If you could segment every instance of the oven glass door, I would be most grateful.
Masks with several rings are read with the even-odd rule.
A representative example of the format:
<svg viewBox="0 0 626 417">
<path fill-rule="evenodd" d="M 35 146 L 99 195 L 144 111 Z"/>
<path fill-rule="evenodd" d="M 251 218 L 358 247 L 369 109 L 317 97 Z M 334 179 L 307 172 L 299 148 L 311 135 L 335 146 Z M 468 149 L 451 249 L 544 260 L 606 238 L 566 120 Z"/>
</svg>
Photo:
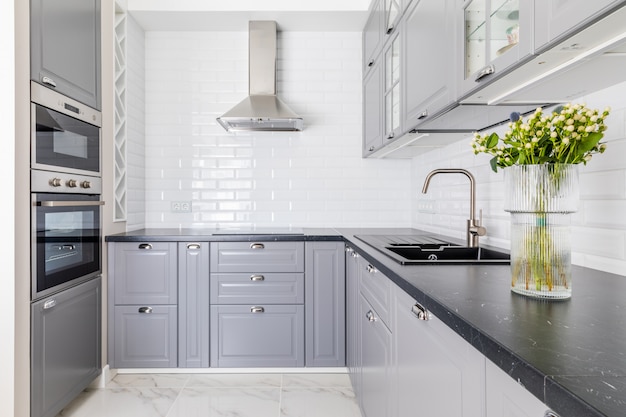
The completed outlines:
<svg viewBox="0 0 626 417">
<path fill-rule="evenodd" d="M 33 168 L 90 175 L 100 174 L 100 128 L 96 126 L 68 116 L 40 105 L 33 103 L 34 132 L 33 143 Z"/>
<path fill-rule="evenodd" d="M 99 195 L 59 194 L 39 193 L 33 195 L 33 217 L 34 221 L 33 252 L 33 299 L 40 298 L 88 279 L 101 273 L 101 225 L 100 221 L 101 203 Z"/>
</svg>

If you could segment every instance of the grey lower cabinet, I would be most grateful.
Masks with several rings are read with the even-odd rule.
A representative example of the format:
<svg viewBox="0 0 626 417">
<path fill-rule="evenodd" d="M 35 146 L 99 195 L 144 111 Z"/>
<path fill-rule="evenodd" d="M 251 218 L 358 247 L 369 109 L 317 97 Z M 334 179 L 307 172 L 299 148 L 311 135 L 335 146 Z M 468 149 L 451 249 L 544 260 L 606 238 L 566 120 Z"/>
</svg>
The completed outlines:
<svg viewBox="0 0 626 417">
<path fill-rule="evenodd" d="M 211 242 L 210 268 L 211 272 L 210 363 L 212 367 L 280 367 L 305 366 L 304 325 L 304 242 Z"/>
<path fill-rule="evenodd" d="M 54 417 L 101 373 L 101 281 L 99 277 L 31 304 L 31 351 L 31 417 Z"/>
<path fill-rule="evenodd" d="M 202 368 L 209 367 L 209 325 L 209 242 L 178 242 L 178 248 L 178 367 L 185 368 Z"/>
<path fill-rule="evenodd" d="M 449 417 L 485 417 L 485 357 L 477 350 L 435 316 L 429 313 L 409 295 L 394 284 L 395 298 L 394 336 L 395 362 L 394 371 L 397 400 L 397 417 L 413 417 L 418 409 L 420 415 L 429 416 L 439 415 Z"/>
<path fill-rule="evenodd" d="M 31 79 L 36 82 L 94 108 L 100 110 L 101 106 L 101 0 L 30 0 L 31 52 Z"/>
<path fill-rule="evenodd" d="M 306 367 L 313 367 L 317 366 L 332 367 L 345 366 L 346 339 L 345 335 L 346 329 L 345 324 L 346 316 L 345 303 L 345 263 L 344 250 L 345 246 L 343 242 L 305 242 L 305 313 Z"/>
<path fill-rule="evenodd" d="M 159 368 L 176 367 L 178 360 L 178 311 L 177 244 L 173 242 L 116 242 L 109 245 L 109 292 L 110 296 L 109 307 L 109 360 L 112 368 Z"/>
<path fill-rule="evenodd" d="M 394 413 L 393 393 L 394 393 L 392 374 L 393 368 L 393 344 L 392 333 L 390 329 L 391 317 L 387 313 L 391 308 L 391 300 L 385 296 L 373 298 L 369 286 L 374 283 L 385 292 L 389 293 L 391 281 L 362 258 L 358 258 L 358 266 L 360 282 L 359 309 L 358 323 L 360 340 L 358 342 L 360 346 L 360 385 L 358 390 L 360 394 L 359 402 L 364 417 L 392 417 Z"/>
</svg>

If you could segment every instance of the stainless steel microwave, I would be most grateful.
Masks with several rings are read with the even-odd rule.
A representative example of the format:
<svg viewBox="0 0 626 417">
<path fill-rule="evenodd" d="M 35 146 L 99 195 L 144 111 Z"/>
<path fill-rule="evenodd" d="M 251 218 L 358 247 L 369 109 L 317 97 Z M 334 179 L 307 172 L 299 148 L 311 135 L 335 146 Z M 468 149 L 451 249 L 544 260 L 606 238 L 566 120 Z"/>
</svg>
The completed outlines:
<svg viewBox="0 0 626 417">
<path fill-rule="evenodd" d="M 102 119 L 101 112 L 31 81 L 31 169 L 77 174 L 101 177 L 101 129 Z"/>
</svg>

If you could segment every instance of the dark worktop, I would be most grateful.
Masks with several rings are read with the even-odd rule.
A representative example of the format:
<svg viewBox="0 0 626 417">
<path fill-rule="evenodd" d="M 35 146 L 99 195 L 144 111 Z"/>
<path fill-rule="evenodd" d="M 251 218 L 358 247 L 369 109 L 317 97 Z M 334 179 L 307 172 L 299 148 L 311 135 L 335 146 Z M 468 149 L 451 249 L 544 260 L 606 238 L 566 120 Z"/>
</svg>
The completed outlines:
<svg viewBox="0 0 626 417">
<path fill-rule="evenodd" d="M 413 229 L 373 229 L 367 228 L 305 229 L 238 231 L 234 234 L 213 234 L 227 231 L 202 229 L 149 229 L 108 236 L 105 241 L 251 241 L 255 240 L 294 241 L 344 240 L 374 266 L 497 365 L 562 417 L 626 416 L 626 277 L 581 267 L 573 266 L 573 294 L 571 299 L 563 301 L 540 301 L 514 294 L 510 290 L 510 271 L 508 265 L 425 265 L 403 266 L 353 236 L 372 234 L 419 234 L 424 232 Z"/>
</svg>

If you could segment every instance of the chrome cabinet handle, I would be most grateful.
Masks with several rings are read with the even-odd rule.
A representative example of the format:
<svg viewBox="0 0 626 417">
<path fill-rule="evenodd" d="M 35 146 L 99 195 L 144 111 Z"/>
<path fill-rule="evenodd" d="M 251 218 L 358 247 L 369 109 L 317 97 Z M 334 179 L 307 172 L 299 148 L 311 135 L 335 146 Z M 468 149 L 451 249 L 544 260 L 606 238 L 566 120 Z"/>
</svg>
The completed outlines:
<svg viewBox="0 0 626 417">
<path fill-rule="evenodd" d="M 411 307 L 411 312 L 420 320 L 424 321 L 428 321 L 430 318 L 430 314 L 427 309 L 418 303 L 417 303 Z"/>
<path fill-rule="evenodd" d="M 153 248 L 151 244 L 147 243 L 143 243 L 138 245 L 138 248 L 142 250 L 151 250 Z"/>
<path fill-rule="evenodd" d="M 390 132 L 387 136 L 387 139 L 390 140 L 394 138 L 395 136 L 394 132 Z"/>
<path fill-rule="evenodd" d="M 139 313 L 146 314 L 150 314 L 152 313 L 152 309 L 151 307 L 143 306 L 145 307 L 140 307 L 138 310 Z"/>
<path fill-rule="evenodd" d="M 52 308 L 55 306 L 56 306 L 56 299 L 50 299 L 45 302 L 43 308 L 44 310 Z"/>
<path fill-rule="evenodd" d="M 354 249 L 348 246 L 345 248 L 345 252 L 351 254 L 354 252 Z"/>
<path fill-rule="evenodd" d="M 201 247 L 201 245 L 197 243 L 190 243 L 186 246 L 188 250 L 199 250 Z"/>
<path fill-rule="evenodd" d="M 49 77 L 45 76 L 43 76 L 41 80 L 44 84 L 54 87 L 57 87 L 57 85 L 55 81 Z"/>
<path fill-rule="evenodd" d="M 549 410 L 547 410 L 544 415 L 544 417 L 560 417 L 557 414 Z"/>
<path fill-rule="evenodd" d="M 251 249 L 264 249 L 265 247 L 263 243 L 252 243 L 250 246 Z"/>
<path fill-rule="evenodd" d="M 417 119 L 419 120 L 423 120 L 424 118 L 428 117 L 429 113 L 428 110 L 424 110 L 418 117 Z"/>
<path fill-rule="evenodd" d="M 368 150 L 370 152 L 374 151 L 376 149 L 375 146 L 371 146 Z"/>
<path fill-rule="evenodd" d="M 264 307 L 256 306 L 254 306 L 250 308 L 251 313 L 263 313 L 264 311 Z"/>
<path fill-rule="evenodd" d="M 478 74 L 475 80 L 475 82 L 478 82 L 483 78 L 496 72 L 494 65 L 489 65 L 481 70 Z"/>
<path fill-rule="evenodd" d="M 266 278 L 262 275 L 252 275 L 250 278 L 251 281 L 264 281 L 265 279 Z"/>
<path fill-rule="evenodd" d="M 387 35 L 391 34 L 394 30 L 394 26 L 393 25 L 389 27 L 388 26 L 386 33 Z"/>
<path fill-rule="evenodd" d="M 369 322 L 375 322 L 377 319 L 373 312 L 371 310 L 366 313 L 366 318 L 367 318 Z"/>
<path fill-rule="evenodd" d="M 377 272 L 376 268 L 374 267 L 370 264 L 368 264 L 366 268 L 366 271 L 369 273 L 373 273 Z"/>
<path fill-rule="evenodd" d="M 374 61 L 373 59 L 369 61 L 367 65 L 368 67 L 372 67 L 374 65 L 375 61 L 375 59 Z"/>
<path fill-rule="evenodd" d="M 38 206 L 47 207 L 60 207 L 81 206 L 98 206 L 106 204 L 104 201 L 41 201 L 36 203 Z"/>
</svg>

